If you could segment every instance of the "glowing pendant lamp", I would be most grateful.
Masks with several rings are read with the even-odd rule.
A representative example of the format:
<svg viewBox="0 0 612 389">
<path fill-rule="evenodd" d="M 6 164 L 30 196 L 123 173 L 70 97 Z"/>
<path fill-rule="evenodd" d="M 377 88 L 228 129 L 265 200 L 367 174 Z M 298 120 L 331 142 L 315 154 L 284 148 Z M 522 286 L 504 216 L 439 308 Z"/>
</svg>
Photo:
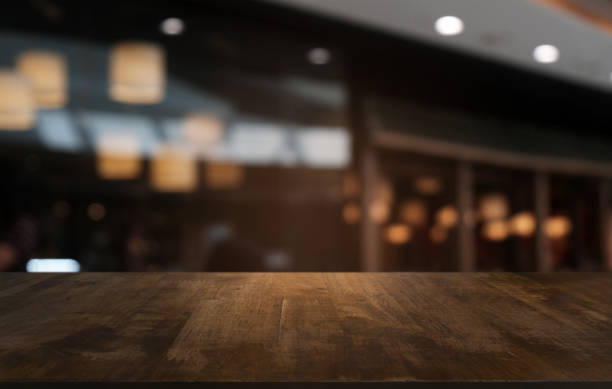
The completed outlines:
<svg viewBox="0 0 612 389">
<path fill-rule="evenodd" d="M 36 105 L 40 108 L 61 108 L 67 103 L 67 76 L 66 61 L 60 54 L 46 51 L 26 51 L 19 55 L 17 62 L 17 69 L 19 73 L 28 79 L 32 88 Z"/>
<path fill-rule="evenodd" d="M 395 245 L 400 245 L 406 243 L 410 241 L 412 237 L 412 232 L 411 228 L 407 225 L 402 223 L 396 223 L 390 225 L 386 227 L 385 232 L 385 237 L 388 242 Z"/>
<path fill-rule="evenodd" d="M 198 150 L 205 151 L 219 144 L 223 138 L 224 132 L 223 123 L 216 115 L 208 114 L 195 113 L 187 116 L 184 121 L 183 126 L 183 135 L 184 139 L 194 145 Z"/>
<path fill-rule="evenodd" d="M 113 180 L 132 179 L 138 176 L 142 170 L 142 162 L 140 156 L 141 143 L 139 139 L 135 134 L 119 132 L 104 132 L 99 137 L 97 141 L 97 171 L 99 176 L 104 179 Z"/>
<path fill-rule="evenodd" d="M 150 178 L 152 187 L 157 191 L 162 192 L 190 192 L 195 190 L 198 184 L 197 166 L 197 162 L 191 153 L 185 148 L 174 145 L 160 145 L 151 162 Z"/>
<path fill-rule="evenodd" d="M 494 193 L 483 196 L 480 201 L 480 213 L 482 218 L 487 221 L 502 219 L 506 218 L 509 212 L 509 207 L 508 200 L 506 196 L 500 193 Z"/>
<path fill-rule="evenodd" d="M 152 43 L 132 41 L 119 43 L 112 48 L 110 56 L 110 86 L 109 90 L 110 96 L 115 101 L 132 104 L 153 104 L 162 101 L 165 93 L 165 56 L 162 48 Z"/>
<path fill-rule="evenodd" d="M 5 130 L 29 130 L 35 125 L 35 105 L 31 89 L 27 79 L 15 72 L 7 70 L 0 70 L 0 129 Z"/>
</svg>

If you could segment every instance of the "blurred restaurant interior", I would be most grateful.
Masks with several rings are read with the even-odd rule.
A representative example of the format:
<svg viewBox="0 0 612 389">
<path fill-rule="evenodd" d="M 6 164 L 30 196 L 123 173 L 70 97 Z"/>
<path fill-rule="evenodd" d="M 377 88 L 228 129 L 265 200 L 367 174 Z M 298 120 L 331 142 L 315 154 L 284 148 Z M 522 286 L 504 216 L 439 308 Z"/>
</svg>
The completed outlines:
<svg viewBox="0 0 612 389">
<path fill-rule="evenodd" d="M 0 17 L 0 271 L 611 271 L 612 267 L 612 57 L 612 5 L 605 1 L 546 0 L 444 1 L 415 0 L 395 3 L 395 12 L 365 0 L 351 2 L 312 0 L 241 1 L 237 0 L 110 1 L 26 0 L 6 3 Z"/>
</svg>

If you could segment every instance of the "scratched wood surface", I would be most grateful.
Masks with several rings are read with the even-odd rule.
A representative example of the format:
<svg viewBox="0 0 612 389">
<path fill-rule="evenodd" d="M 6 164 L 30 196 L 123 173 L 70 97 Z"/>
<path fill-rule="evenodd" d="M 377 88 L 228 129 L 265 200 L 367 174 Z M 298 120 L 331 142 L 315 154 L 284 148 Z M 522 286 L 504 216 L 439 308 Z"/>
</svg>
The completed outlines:
<svg viewBox="0 0 612 389">
<path fill-rule="evenodd" d="M 87 273 L 75 275 L 0 274 L 0 381 L 40 380 L 117 381 L 299 381 L 547 380 L 556 381 L 612 380 L 612 274 L 554 274 L 290 273 L 148 274 Z"/>
</svg>

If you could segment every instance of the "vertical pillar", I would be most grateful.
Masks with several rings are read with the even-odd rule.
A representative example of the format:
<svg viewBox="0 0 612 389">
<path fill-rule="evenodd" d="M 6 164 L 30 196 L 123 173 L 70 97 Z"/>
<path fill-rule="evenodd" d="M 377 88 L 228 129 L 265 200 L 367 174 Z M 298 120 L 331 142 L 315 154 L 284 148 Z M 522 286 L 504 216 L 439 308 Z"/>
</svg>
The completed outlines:
<svg viewBox="0 0 612 389">
<path fill-rule="evenodd" d="M 370 272 L 381 270 L 379 227 L 369 216 L 369 209 L 376 197 L 377 177 L 377 161 L 376 152 L 372 146 L 365 148 L 362 155 L 361 168 L 362 166 L 361 176 L 362 184 L 362 211 L 361 238 L 360 242 L 361 246 L 361 270 Z"/>
<path fill-rule="evenodd" d="M 610 181 L 606 178 L 601 178 L 599 186 L 599 204 L 600 226 L 600 246 L 602 262 L 602 268 L 609 271 L 612 271 L 612 253 L 610 249 L 610 243 L 609 241 L 612 233 L 611 218 L 611 210 L 610 203 L 612 192 Z"/>
<path fill-rule="evenodd" d="M 473 208 L 474 204 L 473 187 L 473 171 L 471 163 L 460 161 L 458 166 L 457 175 L 457 201 L 459 214 L 458 235 L 458 249 L 459 270 L 463 272 L 470 272 L 476 270 L 476 263 L 474 243 L 474 219 Z"/>
<path fill-rule="evenodd" d="M 537 171 L 534 177 L 534 195 L 535 213 L 537 222 L 536 237 L 536 248 L 537 270 L 541 272 L 549 272 L 555 269 L 552 261 L 552 257 L 550 248 L 550 244 L 545 232 L 545 223 L 550 213 L 550 184 L 549 175 L 541 171 Z"/>
</svg>

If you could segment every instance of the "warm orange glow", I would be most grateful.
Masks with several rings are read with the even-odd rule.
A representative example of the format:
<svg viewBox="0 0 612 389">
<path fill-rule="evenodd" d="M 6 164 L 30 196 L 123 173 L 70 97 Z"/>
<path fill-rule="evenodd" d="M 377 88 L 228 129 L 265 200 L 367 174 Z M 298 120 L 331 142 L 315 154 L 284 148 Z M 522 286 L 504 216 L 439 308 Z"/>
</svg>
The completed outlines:
<svg viewBox="0 0 612 389">
<path fill-rule="evenodd" d="M 368 212 L 370 219 L 376 223 L 382 223 L 386 222 L 389 218 L 390 214 L 390 207 L 388 203 L 384 201 L 380 200 L 376 200 L 371 203 Z"/>
<path fill-rule="evenodd" d="M 424 176 L 422 177 L 418 177 L 414 182 L 414 186 L 417 192 L 424 195 L 433 195 L 437 194 L 441 191 L 442 187 L 442 182 L 439 178 L 431 176 Z"/>
<path fill-rule="evenodd" d="M 0 129 L 5 130 L 29 130 L 35 125 L 35 105 L 33 95 L 27 79 L 15 72 L 7 70 L 0 70 Z"/>
<path fill-rule="evenodd" d="M 20 74 L 27 78 L 32 88 L 36 105 L 41 108 L 59 108 L 65 106 L 67 101 L 68 81 L 66 66 L 66 62 L 63 56 L 57 53 L 46 51 L 27 51 L 18 56 L 17 63 L 17 69 Z"/>
<path fill-rule="evenodd" d="M 98 203 L 93 203 L 88 206 L 87 212 L 90 219 L 94 221 L 99 221 L 104 218 L 106 214 L 106 210 L 104 206 Z"/>
<path fill-rule="evenodd" d="M 375 198 L 388 204 L 392 204 L 394 197 L 394 191 L 392 185 L 388 179 L 380 179 L 377 184 L 376 189 Z"/>
<path fill-rule="evenodd" d="M 131 179 L 136 177 L 142 172 L 142 164 L 140 156 L 140 142 L 138 137 L 132 133 L 114 132 L 103 132 L 98 138 L 97 143 L 97 171 L 100 178 L 112 180 Z"/>
<path fill-rule="evenodd" d="M 447 229 L 440 225 L 435 225 L 430 229 L 429 234 L 429 236 L 433 243 L 440 244 L 446 241 L 448 237 L 448 231 Z"/>
<path fill-rule="evenodd" d="M 244 179 L 244 169 L 241 165 L 227 162 L 217 162 L 213 163 L 207 163 L 205 167 L 205 179 L 207 187 L 211 189 L 235 189 L 241 186 Z"/>
<path fill-rule="evenodd" d="M 413 199 L 405 202 L 401 205 L 400 210 L 400 219 L 412 226 L 420 226 L 424 225 L 427 221 L 427 207 L 425 203 L 421 200 L 417 199 Z"/>
<path fill-rule="evenodd" d="M 160 147 L 155 154 L 151 162 L 151 184 L 154 189 L 161 192 L 190 192 L 196 189 L 198 184 L 197 163 L 192 154 L 184 148 L 174 145 L 166 145 Z"/>
<path fill-rule="evenodd" d="M 545 224 L 545 232 L 547 236 L 551 239 L 560 239 L 566 237 L 571 232 L 572 228 L 572 224 L 568 217 L 563 215 L 549 216 Z"/>
<path fill-rule="evenodd" d="M 222 141 L 224 133 L 224 125 L 220 118 L 212 114 L 193 113 L 187 116 L 184 121 L 183 126 L 183 138 L 192 145 L 199 151 L 209 151 Z"/>
<path fill-rule="evenodd" d="M 505 195 L 498 193 L 493 193 L 485 195 L 481 198 L 479 210 L 480 210 L 480 215 L 484 221 L 488 221 L 506 218 L 508 216 L 509 208 L 507 197 Z"/>
<path fill-rule="evenodd" d="M 358 223 L 361 217 L 361 209 L 358 204 L 354 203 L 355 202 L 351 202 L 346 204 L 343 208 L 342 213 L 343 219 L 346 223 L 350 225 Z"/>
<path fill-rule="evenodd" d="M 110 67 L 110 97 L 114 100 L 121 102 L 135 104 L 150 104 L 162 101 L 165 93 L 165 61 L 163 49 L 155 44 L 144 42 L 123 42 L 114 46 L 111 51 L 109 69 Z"/>
<path fill-rule="evenodd" d="M 511 218 L 510 223 L 510 228 L 512 233 L 518 236 L 523 237 L 527 237 L 531 236 L 535 232 L 536 226 L 536 219 L 532 212 L 525 211 L 516 214 Z"/>
<path fill-rule="evenodd" d="M 360 190 L 359 180 L 356 174 L 352 172 L 346 174 L 343 178 L 342 187 L 342 191 L 345 198 L 354 198 L 359 196 Z"/>
<path fill-rule="evenodd" d="M 533 1 L 547 5 L 568 13 L 584 21 L 602 29 L 612 34 L 612 23 L 606 15 L 610 13 L 610 3 L 605 0 L 596 2 L 579 0 L 581 1 L 553 0 L 533 0 Z M 599 13 L 595 11 L 593 5 L 597 5 L 595 8 L 604 8 L 599 10 Z M 586 4 L 581 4 L 581 2 Z"/>
<path fill-rule="evenodd" d="M 436 214 L 436 222 L 441 226 L 447 228 L 451 228 L 455 226 L 458 222 L 459 218 L 459 214 L 456 208 L 450 204 L 439 209 Z"/>
<path fill-rule="evenodd" d="M 507 222 L 502 220 L 494 220 L 492 221 L 485 222 L 482 228 L 482 234 L 486 239 L 497 242 L 505 240 L 509 235 L 509 227 Z"/>
<path fill-rule="evenodd" d="M 395 223 L 397 224 L 392 224 L 386 227 L 385 232 L 385 237 L 388 242 L 395 245 L 399 245 L 407 243 L 412 237 L 412 232 L 409 226 L 399 223 Z"/>
</svg>

